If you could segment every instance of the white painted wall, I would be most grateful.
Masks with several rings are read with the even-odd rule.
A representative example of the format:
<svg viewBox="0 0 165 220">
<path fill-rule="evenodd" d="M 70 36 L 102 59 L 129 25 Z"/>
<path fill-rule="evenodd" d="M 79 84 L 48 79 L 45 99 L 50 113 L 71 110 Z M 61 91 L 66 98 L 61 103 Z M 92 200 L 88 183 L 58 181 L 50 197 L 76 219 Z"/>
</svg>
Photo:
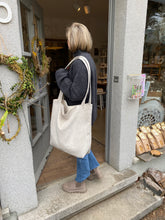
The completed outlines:
<svg viewBox="0 0 165 220">
<path fill-rule="evenodd" d="M 29 135 L 27 125 L 25 119 L 27 120 L 27 108 L 25 103 L 23 107 L 24 115 L 22 110 L 19 111 L 19 115 L 21 122 L 21 130 L 17 138 L 8 144 L 0 140 L 0 201 L 3 209 L 9 207 L 11 211 L 15 211 L 19 214 L 28 211 L 33 208 L 37 206 L 37 197 L 34 174 L 33 165 L 31 144 L 29 139 Z M 18 7 L 17 0 L 2 0 L 5 2 L 12 8 L 13 18 L 11 22 L 7 24 L 0 23 L 0 33 L 3 38 L 6 45 L 8 51 L 3 47 L 2 53 L 6 54 L 10 53 L 14 56 L 22 56 L 21 46 L 20 29 L 19 24 Z M 0 79 L 2 83 L 3 89 L 7 96 L 10 94 L 10 87 L 17 82 L 18 76 L 15 72 L 9 71 L 6 66 L 0 64 Z M 11 131 L 11 136 L 15 133 L 17 129 L 17 122 L 14 116 L 10 116 L 9 120 Z M 0 117 L 4 112 L 0 110 Z"/>
<path fill-rule="evenodd" d="M 118 170 L 122 170 L 126 168 L 131 167 L 133 158 L 135 154 L 136 133 L 138 113 L 139 104 L 138 100 L 128 100 L 129 93 L 131 88 L 129 80 L 127 79 L 127 75 L 132 74 L 140 74 L 141 72 L 145 28 L 147 7 L 147 0 L 125 0 L 121 1 L 117 0 L 115 2 L 115 19 L 114 42 L 114 61 L 113 66 L 114 68 L 113 73 L 115 76 L 119 76 L 119 83 L 112 82 L 111 124 L 110 135 L 110 164 Z"/>
</svg>

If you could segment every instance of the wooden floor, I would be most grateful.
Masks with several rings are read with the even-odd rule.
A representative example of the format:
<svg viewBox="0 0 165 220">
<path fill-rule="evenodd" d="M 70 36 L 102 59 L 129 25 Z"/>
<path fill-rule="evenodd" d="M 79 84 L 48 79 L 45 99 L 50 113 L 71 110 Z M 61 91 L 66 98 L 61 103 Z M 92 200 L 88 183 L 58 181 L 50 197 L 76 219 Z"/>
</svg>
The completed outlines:
<svg viewBox="0 0 165 220">
<path fill-rule="evenodd" d="M 76 173 L 76 158 L 61 151 L 56 149 L 57 148 L 53 148 L 53 149 L 49 156 L 41 175 L 37 184 L 38 189 L 39 188 L 48 184 L 58 179 L 66 177 Z M 105 125 L 105 110 L 100 111 L 99 109 L 98 112 L 98 116 L 96 121 L 94 124 L 92 132 L 93 132 L 92 149 L 93 152 L 96 157 L 96 158 L 100 164 L 104 162 L 105 160 Z"/>
<path fill-rule="evenodd" d="M 92 134 L 93 138 L 97 140 L 100 143 L 104 145 L 105 145 L 105 109 L 101 110 L 98 110 L 97 113 L 97 118 L 93 126 L 92 130 Z"/>
</svg>

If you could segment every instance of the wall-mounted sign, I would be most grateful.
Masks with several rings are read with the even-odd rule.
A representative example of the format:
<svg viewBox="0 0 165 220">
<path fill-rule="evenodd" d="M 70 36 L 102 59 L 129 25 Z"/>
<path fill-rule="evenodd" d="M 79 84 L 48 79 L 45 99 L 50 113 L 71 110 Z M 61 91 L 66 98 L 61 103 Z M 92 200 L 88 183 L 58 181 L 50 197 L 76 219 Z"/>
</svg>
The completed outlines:
<svg viewBox="0 0 165 220">
<path fill-rule="evenodd" d="M 9 23 L 12 19 L 12 13 L 11 9 L 8 4 L 4 2 L 0 2 L 0 9 L 2 7 L 6 9 L 7 13 L 7 17 L 5 18 L 1 18 L 0 16 L 0 23 Z"/>
</svg>

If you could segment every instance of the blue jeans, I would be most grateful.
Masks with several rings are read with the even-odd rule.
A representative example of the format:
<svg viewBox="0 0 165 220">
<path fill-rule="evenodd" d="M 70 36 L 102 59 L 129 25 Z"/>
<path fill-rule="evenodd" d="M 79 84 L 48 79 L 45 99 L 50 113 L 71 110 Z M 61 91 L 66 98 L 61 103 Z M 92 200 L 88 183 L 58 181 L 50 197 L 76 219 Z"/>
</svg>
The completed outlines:
<svg viewBox="0 0 165 220">
<path fill-rule="evenodd" d="M 99 166 L 99 164 L 96 159 L 93 153 L 92 152 L 91 150 L 90 153 L 84 156 L 86 157 L 82 158 L 77 158 L 77 175 L 75 180 L 78 182 L 81 182 L 85 180 L 89 175 L 90 177 L 90 171 L 94 169 Z"/>
</svg>

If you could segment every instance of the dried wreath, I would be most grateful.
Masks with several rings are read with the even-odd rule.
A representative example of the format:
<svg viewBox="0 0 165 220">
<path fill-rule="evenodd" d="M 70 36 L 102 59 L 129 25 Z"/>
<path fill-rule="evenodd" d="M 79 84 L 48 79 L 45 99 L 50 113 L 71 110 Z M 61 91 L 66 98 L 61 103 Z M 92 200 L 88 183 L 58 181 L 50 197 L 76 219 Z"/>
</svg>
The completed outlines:
<svg viewBox="0 0 165 220">
<path fill-rule="evenodd" d="M 20 59 L 17 57 L 7 56 L 3 54 L 0 54 L 0 64 L 8 65 L 6 66 L 11 70 L 15 72 L 19 75 L 19 82 L 12 86 L 11 90 L 14 92 L 8 97 L 7 98 L 3 92 L 1 82 L 0 83 L 0 92 L 2 93 L 2 97 L 0 97 L 0 109 L 4 111 L 14 115 L 17 119 L 18 123 L 18 127 L 17 131 L 14 136 L 10 137 L 12 138 L 7 138 L 2 130 L 2 126 L 0 126 L 0 137 L 3 140 L 8 142 L 14 139 L 18 134 L 20 130 L 20 120 L 17 112 L 20 107 L 21 109 L 22 105 L 28 95 L 30 99 L 31 98 L 35 91 L 33 83 L 33 72 L 29 69 L 28 65 L 28 61 L 23 57 L 21 59 L 22 62 L 16 62 Z M 0 125 L 4 124 L 4 120 L 7 116 L 6 117 L 2 116 L 0 120 Z"/>
<path fill-rule="evenodd" d="M 35 69 L 35 72 L 41 77 L 42 77 L 47 74 L 49 73 L 49 66 L 51 59 L 52 58 L 47 57 L 45 53 L 45 47 L 43 46 L 43 42 L 39 38 L 35 36 L 35 38 L 34 36 L 31 43 L 32 49 L 32 58 Z"/>
</svg>

